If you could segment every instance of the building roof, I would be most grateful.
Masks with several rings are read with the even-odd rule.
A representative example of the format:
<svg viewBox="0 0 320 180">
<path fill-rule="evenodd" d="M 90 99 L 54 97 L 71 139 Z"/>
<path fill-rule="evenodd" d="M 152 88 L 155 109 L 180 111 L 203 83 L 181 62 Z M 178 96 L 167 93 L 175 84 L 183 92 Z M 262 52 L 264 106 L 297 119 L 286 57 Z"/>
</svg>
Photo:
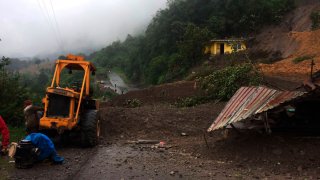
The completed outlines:
<svg viewBox="0 0 320 180">
<path fill-rule="evenodd" d="M 208 130 L 208 132 L 221 128 L 225 127 L 232 123 L 247 119 L 255 115 L 263 113 L 290 102 L 299 98 L 302 98 L 308 94 L 307 92 L 293 91 L 280 91 L 263 87 L 241 87 L 234 95 L 219 115 L 215 120 Z"/>
<path fill-rule="evenodd" d="M 211 42 L 243 42 L 247 40 L 243 38 L 235 38 L 233 39 L 213 39 L 209 41 Z"/>
</svg>

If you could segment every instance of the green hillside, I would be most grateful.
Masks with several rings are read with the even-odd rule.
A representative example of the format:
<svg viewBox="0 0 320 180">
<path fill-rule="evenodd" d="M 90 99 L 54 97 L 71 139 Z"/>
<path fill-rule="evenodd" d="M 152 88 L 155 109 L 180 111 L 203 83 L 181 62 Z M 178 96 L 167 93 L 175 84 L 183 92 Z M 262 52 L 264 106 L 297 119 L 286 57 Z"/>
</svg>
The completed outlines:
<svg viewBox="0 0 320 180">
<path fill-rule="evenodd" d="M 95 53 L 91 54 L 90 57 L 97 65 L 106 69 L 119 68 L 123 71 L 132 82 L 146 84 L 158 84 L 168 82 L 185 76 L 189 69 L 198 64 L 202 63 L 206 58 L 203 53 L 205 44 L 212 38 L 239 37 L 248 37 L 249 34 L 256 33 L 266 25 L 275 24 L 279 23 L 284 15 L 294 8 L 294 0 L 194 0 L 169 0 L 167 8 L 159 11 L 158 12 L 148 26 L 145 32 L 137 36 L 128 35 L 123 42 L 117 41 Z"/>
</svg>

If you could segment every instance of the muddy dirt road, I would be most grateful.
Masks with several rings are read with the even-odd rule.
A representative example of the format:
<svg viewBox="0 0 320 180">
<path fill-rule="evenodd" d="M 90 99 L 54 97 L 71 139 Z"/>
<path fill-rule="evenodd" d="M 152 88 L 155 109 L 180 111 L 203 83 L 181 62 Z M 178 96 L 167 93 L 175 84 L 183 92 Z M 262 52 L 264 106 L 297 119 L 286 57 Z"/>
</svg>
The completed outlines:
<svg viewBox="0 0 320 180">
<path fill-rule="evenodd" d="M 173 105 L 179 99 L 197 93 L 192 82 L 181 82 L 168 84 L 138 91 L 133 91 L 118 97 L 103 105 L 101 110 L 102 130 L 102 137 L 98 146 L 94 148 L 82 149 L 75 145 L 62 146 L 57 143 L 57 152 L 67 160 L 61 165 L 53 165 L 49 162 L 43 162 L 36 164 L 33 168 L 23 170 L 14 168 L 13 164 L 3 163 L 9 160 L 0 160 L 0 179 L 220 179 L 320 179 L 320 173 L 320 135 L 288 132 L 275 132 L 271 135 L 267 135 L 261 131 L 246 131 L 239 133 L 232 131 L 219 131 L 203 136 L 206 130 L 224 107 L 225 103 L 223 102 L 205 104 L 192 107 L 179 108 Z M 156 143 L 146 144 L 140 144 L 132 143 L 140 139 L 147 140 L 156 140 L 164 142 L 164 148 L 157 147 Z M 137 99 L 141 101 L 141 106 L 133 108 L 127 107 L 125 103 L 129 99 Z"/>
<path fill-rule="evenodd" d="M 298 137 L 298 142 L 291 142 L 281 145 L 280 143 L 287 140 L 280 136 L 276 138 L 264 137 L 257 138 L 263 141 L 267 141 L 267 145 L 257 142 L 253 142 L 258 139 L 247 137 L 243 139 L 240 138 L 241 145 L 234 139 L 226 142 L 218 141 L 215 145 L 211 144 L 209 148 L 215 148 L 215 150 L 208 150 L 206 146 L 201 140 L 201 138 L 192 138 L 188 137 L 183 140 L 185 144 L 181 144 L 181 139 L 172 140 L 170 144 L 175 147 L 166 150 L 158 149 L 152 149 L 150 145 L 132 145 L 121 142 L 103 145 L 93 149 L 75 149 L 71 148 L 61 149 L 59 151 L 66 159 L 66 163 L 62 165 L 52 165 L 48 163 L 37 164 L 33 169 L 21 170 L 12 169 L 10 179 L 115 179 L 315 179 L 319 178 L 319 155 L 312 149 L 319 146 L 319 142 L 315 143 L 310 140 L 303 142 Z M 246 143 L 247 139 L 251 142 Z"/>
<path fill-rule="evenodd" d="M 230 131 L 226 138 L 220 130 L 210 135 L 206 135 L 208 147 L 204 140 L 203 131 L 207 128 L 223 107 L 225 103 L 207 104 L 189 108 L 179 108 L 166 104 L 148 105 L 136 108 L 114 107 L 105 107 L 103 111 L 103 136 L 99 146 L 91 149 L 82 149 L 74 146 L 58 147 L 58 153 L 66 158 L 66 162 L 62 165 L 52 165 L 48 162 L 38 163 L 31 169 L 23 170 L 8 167 L 9 173 L 5 178 L 14 179 L 315 179 L 320 178 L 320 155 L 318 151 L 320 144 L 320 138 L 305 134 L 275 133 L 270 136 L 259 132 L 247 131 L 240 134 Z M 136 144 L 132 142 L 139 139 L 161 140 L 165 143 L 164 148 L 158 148 L 151 144 Z"/>
</svg>

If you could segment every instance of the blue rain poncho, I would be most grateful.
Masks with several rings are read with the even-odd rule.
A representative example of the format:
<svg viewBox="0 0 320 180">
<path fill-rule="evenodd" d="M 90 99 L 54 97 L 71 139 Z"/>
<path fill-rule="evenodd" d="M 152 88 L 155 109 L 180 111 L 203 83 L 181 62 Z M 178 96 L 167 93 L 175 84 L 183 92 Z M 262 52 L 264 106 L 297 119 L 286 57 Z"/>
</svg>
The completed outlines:
<svg viewBox="0 0 320 180">
<path fill-rule="evenodd" d="M 35 147 L 39 148 L 40 152 L 39 157 L 38 155 L 38 160 L 41 161 L 47 158 L 53 159 L 52 160 L 56 163 L 63 163 L 64 159 L 64 158 L 57 155 L 53 142 L 45 135 L 41 133 L 30 133 L 25 139 L 25 140 L 29 140 Z"/>
</svg>

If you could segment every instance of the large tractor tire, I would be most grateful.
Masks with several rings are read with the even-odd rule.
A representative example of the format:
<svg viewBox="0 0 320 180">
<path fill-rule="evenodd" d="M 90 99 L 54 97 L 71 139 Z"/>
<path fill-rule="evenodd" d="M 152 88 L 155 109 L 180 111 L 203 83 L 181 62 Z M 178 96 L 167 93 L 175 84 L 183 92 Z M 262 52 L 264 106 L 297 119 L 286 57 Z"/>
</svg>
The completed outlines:
<svg viewBox="0 0 320 180">
<path fill-rule="evenodd" d="M 81 118 L 80 122 L 81 132 L 81 145 L 84 147 L 92 147 L 98 144 L 98 142 L 100 135 L 100 121 L 98 115 L 98 111 L 96 110 L 87 110 L 83 115 Z"/>
</svg>

